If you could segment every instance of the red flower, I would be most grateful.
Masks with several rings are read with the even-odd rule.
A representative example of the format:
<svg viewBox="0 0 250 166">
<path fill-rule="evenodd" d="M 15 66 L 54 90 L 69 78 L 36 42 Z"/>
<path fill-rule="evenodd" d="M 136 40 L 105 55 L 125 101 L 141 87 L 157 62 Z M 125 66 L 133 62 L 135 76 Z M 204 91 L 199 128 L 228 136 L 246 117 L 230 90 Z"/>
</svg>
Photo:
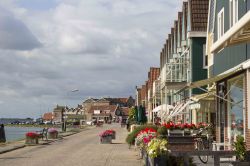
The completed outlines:
<svg viewBox="0 0 250 166">
<path fill-rule="evenodd" d="M 40 135 L 34 132 L 29 132 L 25 134 L 27 138 L 28 137 L 33 138 L 38 138 L 39 136 Z"/>
</svg>

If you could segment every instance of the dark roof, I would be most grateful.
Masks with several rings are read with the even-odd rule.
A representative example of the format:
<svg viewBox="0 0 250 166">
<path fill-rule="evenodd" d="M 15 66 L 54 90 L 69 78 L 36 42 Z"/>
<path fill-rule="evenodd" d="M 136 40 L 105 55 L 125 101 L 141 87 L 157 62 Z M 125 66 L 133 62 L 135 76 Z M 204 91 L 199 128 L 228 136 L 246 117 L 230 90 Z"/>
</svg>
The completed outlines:
<svg viewBox="0 0 250 166">
<path fill-rule="evenodd" d="M 99 99 L 92 98 L 90 98 L 86 100 L 82 103 L 88 103 L 95 102 Z"/>
<path fill-rule="evenodd" d="M 190 6 L 189 6 L 191 10 L 190 9 L 191 15 L 190 14 L 191 19 L 191 31 L 206 31 L 207 29 L 208 11 L 209 4 L 209 0 L 191 0 L 189 1 Z"/>
<path fill-rule="evenodd" d="M 186 40 L 187 32 L 187 22 L 188 8 L 188 2 L 183 2 L 182 11 L 183 14 L 181 15 L 183 16 L 182 19 L 182 20 L 184 24 L 183 27 L 184 27 L 183 31 L 184 29 L 184 36 L 182 36 L 182 40 Z"/>
<path fill-rule="evenodd" d="M 121 109 L 124 115 L 127 116 L 129 115 L 129 110 L 131 110 L 127 107 L 121 107 Z"/>
<path fill-rule="evenodd" d="M 106 110 L 110 110 L 111 113 L 115 111 L 117 108 L 117 106 L 115 105 L 102 105 L 100 106 L 91 106 L 91 107 L 88 112 L 89 113 L 94 113 L 95 110 L 105 111 Z"/>
</svg>

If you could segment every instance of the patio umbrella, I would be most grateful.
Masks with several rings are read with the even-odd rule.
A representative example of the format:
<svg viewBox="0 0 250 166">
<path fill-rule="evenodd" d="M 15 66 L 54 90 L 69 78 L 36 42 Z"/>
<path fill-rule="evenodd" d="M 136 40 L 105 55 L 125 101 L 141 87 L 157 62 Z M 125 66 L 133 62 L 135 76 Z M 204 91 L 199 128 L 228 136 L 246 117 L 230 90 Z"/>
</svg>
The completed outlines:
<svg viewBox="0 0 250 166">
<path fill-rule="evenodd" d="M 135 121 L 138 122 L 138 108 L 139 107 L 135 106 L 135 115 L 134 113 L 135 117 Z"/>
<path fill-rule="evenodd" d="M 138 122 L 143 122 L 143 108 L 140 104 L 138 111 Z"/>
<path fill-rule="evenodd" d="M 142 107 L 142 123 L 146 123 L 147 121 L 147 119 L 145 107 Z"/>
</svg>

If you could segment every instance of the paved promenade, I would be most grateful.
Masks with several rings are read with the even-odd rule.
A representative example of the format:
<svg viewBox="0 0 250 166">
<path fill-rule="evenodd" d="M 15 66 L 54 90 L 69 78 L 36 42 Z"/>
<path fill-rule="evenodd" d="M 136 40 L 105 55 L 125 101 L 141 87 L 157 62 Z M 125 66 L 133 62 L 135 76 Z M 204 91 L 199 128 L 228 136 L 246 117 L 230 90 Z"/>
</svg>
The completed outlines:
<svg viewBox="0 0 250 166">
<path fill-rule="evenodd" d="M 106 125 L 81 132 L 77 134 L 66 137 L 64 139 L 53 142 L 47 145 L 30 146 L 12 151 L 6 153 L 0 154 L 0 165 L 3 166 L 124 166 L 143 166 L 142 160 L 138 160 L 137 152 L 131 149 L 128 149 L 128 146 L 125 142 L 125 140 L 127 133 L 125 128 L 120 128 L 120 126 L 116 124 Z M 105 129 L 115 129 L 117 132 L 117 138 L 113 142 L 113 144 L 100 144 L 98 134 Z"/>
</svg>

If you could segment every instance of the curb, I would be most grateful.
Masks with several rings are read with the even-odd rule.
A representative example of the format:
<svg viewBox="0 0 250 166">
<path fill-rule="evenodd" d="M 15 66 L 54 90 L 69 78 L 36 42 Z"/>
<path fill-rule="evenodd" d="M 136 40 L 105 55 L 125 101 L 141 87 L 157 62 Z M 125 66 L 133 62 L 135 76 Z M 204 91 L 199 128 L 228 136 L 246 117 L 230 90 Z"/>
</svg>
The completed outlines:
<svg viewBox="0 0 250 166">
<path fill-rule="evenodd" d="M 58 139 L 52 140 L 47 141 L 49 142 L 43 142 L 45 143 L 38 144 L 38 146 L 41 145 L 46 145 L 50 143 L 55 142 L 58 140 L 60 140 L 64 138 L 65 137 L 66 137 L 79 133 L 79 132 L 72 132 L 72 133 L 60 136 Z M 23 145 L 15 146 L 11 148 L 4 150 L 1 151 L 0 149 L 0 154 L 1 154 L 13 151 L 19 149 L 23 148 L 27 146 L 31 146 L 30 145 L 26 145 L 25 142 Z M 81 132 L 86 130 L 84 130 L 80 131 Z"/>
<path fill-rule="evenodd" d="M 21 146 L 17 146 L 6 150 L 0 151 L 0 154 L 6 153 L 17 149 L 23 148 L 27 145 L 19 145 Z"/>
</svg>

